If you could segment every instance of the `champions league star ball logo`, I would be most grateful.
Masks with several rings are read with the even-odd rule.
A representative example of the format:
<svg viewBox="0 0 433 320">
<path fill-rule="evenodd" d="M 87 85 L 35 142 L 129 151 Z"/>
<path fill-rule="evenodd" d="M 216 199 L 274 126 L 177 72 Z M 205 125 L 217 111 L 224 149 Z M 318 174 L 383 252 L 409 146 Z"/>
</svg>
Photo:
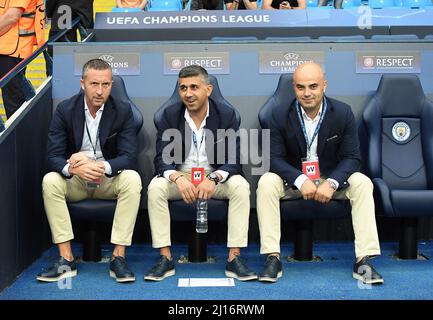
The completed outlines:
<svg viewBox="0 0 433 320">
<path fill-rule="evenodd" d="M 411 131 L 410 127 L 409 126 L 406 122 L 396 122 L 392 128 L 392 134 L 395 140 L 399 141 L 400 142 L 405 142 L 410 137 Z"/>
<path fill-rule="evenodd" d="M 99 59 L 103 60 L 108 63 L 112 63 L 114 61 L 114 57 L 112 55 L 106 54 L 104 55 L 99 56 Z"/>
<path fill-rule="evenodd" d="M 299 54 L 295 53 L 288 52 L 287 54 L 286 52 L 283 56 L 285 60 L 298 60 L 299 58 Z"/>
</svg>

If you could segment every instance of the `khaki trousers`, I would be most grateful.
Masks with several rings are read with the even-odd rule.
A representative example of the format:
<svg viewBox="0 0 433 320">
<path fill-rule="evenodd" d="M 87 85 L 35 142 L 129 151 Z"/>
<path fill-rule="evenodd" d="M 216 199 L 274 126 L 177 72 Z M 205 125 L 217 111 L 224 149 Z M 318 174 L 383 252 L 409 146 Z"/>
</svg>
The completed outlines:
<svg viewBox="0 0 433 320">
<path fill-rule="evenodd" d="M 367 255 L 380 255 L 380 248 L 376 226 L 373 193 L 373 185 L 370 179 L 366 176 L 356 171 L 349 177 L 348 181 L 350 186 L 346 189 L 340 192 L 335 192 L 336 198 L 341 198 L 341 193 L 344 193 L 345 197 L 350 200 L 352 208 L 351 215 L 355 238 L 355 253 L 357 258 Z M 261 242 L 260 253 L 265 254 L 276 252 L 280 253 L 280 239 L 281 235 L 280 216 L 280 200 L 288 196 L 292 191 L 285 191 L 282 178 L 274 173 L 268 172 L 263 175 L 258 182 L 257 195 L 257 211 Z"/>
<path fill-rule="evenodd" d="M 67 179 L 57 172 L 50 172 L 43 177 L 42 187 L 44 204 L 52 235 L 52 241 L 56 244 L 71 240 L 75 237 L 74 236 L 70 217 L 66 202 L 75 202 L 86 199 L 117 199 L 117 203 L 112 228 L 111 243 L 119 245 L 130 245 L 140 202 L 141 183 L 141 179 L 138 173 L 133 170 L 124 170 L 118 176 L 111 178 L 103 176 L 100 187 L 95 189 L 87 189 L 85 181 L 75 175 L 71 179 Z"/>
<path fill-rule="evenodd" d="M 218 184 L 212 198 L 219 199 L 229 199 L 228 214 L 228 234 L 227 247 L 246 247 L 248 240 L 249 217 L 250 207 L 250 190 L 248 182 L 240 175 L 235 175 L 230 177 L 226 182 Z M 174 182 L 169 181 L 163 177 L 154 177 L 148 187 L 148 209 L 152 238 L 152 247 L 157 248 L 165 247 L 171 245 L 170 230 L 170 216 L 168 200 L 177 200 L 182 199 Z M 190 173 L 184 172 L 184 176 L 190 179 Z"/>
</svg>

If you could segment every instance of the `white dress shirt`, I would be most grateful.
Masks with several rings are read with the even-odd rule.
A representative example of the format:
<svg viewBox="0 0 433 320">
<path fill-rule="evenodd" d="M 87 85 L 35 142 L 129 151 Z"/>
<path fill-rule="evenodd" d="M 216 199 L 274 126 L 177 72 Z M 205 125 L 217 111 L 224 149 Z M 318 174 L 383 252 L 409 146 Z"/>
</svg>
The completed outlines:
<svg viewBox="0 0 433 320">
<path fill-rule="evenodd" d="M 192 132 L 191 137 L 191 147 L 189 153 L 186 157 L 184 163 L 179 167 L 180 171 L 191 172 L 191 169 L 197 167 L 202 167 L 207 172 L 213 170 L 209 163 L 206 151 L 205 134 L 206 119 L 208 118 L 209 114 L 209 105 L 208 103 L 206 115 L 198 129 L 197 128 L 187 109 L 185 109 L 184 117 Z M 214 171 L 222 176 L 221 183 L 225 181 L 229 174 L 228 172 L 221 170 Z M 172 173 L 176 172 L 176 170 L 167 170 L 162 174 L 165 178 L 171 181 L 169 178 Z M 197 161 L 197 151 L 193 139 L 193 134 L 196 134 L 196 139 L 198 151 L 198 164 Z"/>
<path fill-rule="evenodd" d="M 84 97 L 84 105 L 85 119 L 90 136 L 90 140 L 86 129 L 86 125 L 84 125 L 84 130 L 82 144 L 80 150 L 80 152 L 84 153 L 88 158 L 97 161 L 103 161 L 105 168 L 105 174 L 111 175 L 112 171 L 111 165 L 104 159 L 101 148 L 100 141 L 98 134 L 99 126 L 100 122 L 104 109 L 104 105 L 96 112 L 96 116 L 94 119 L 90 112 L 87 103 Z M 67 163 L 61 172 L 68 177 L 70 176 L 68 169 L 69 169 L 69 163 Z M 96 152 L 96 160 L 95 156 L 94 147 Z"/>
<path fill-rule="evenodd" d="M 300 106 L 301 113 L 304 123 L 307 135 L 309 144 L 310 143 L 320 119 L 322 112 L 323 102 L 320 106 L 318 113 L 313 120 L 308 116 L 304 109 Z M 318 137 L 318 133 L 311 145 L 310 151 L 310 155 L 311 159 L 317 159 L 317 153 Z M 301 174 L 295 179 L 294 185 L 300 190 L 303 184 L 308 178 L 305 174 Z M 330 178 L 326 179 L 334 182 L 338 188 L 339 184 L 336 180 Z M 319 160 L 319 170 L 320 168 L 320 158 Z"/>
</svg>

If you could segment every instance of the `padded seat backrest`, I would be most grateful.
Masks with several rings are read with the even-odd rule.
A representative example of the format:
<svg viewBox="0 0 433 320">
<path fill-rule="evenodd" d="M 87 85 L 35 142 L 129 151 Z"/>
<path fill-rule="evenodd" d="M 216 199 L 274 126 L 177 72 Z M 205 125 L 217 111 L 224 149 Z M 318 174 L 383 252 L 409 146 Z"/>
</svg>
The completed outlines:
<svg viewBox="0 0 433 320">
<path fill-rule="evenodd" d="M 261 108 L 258 115 L 261 128 L 264 129 L 269 129 L 271 121 L 272 113 L 272 109 L 276 106 L 283 104 L 289 106 L 295 98 L 295 94 L 292 85 L 292 74 L 281 74 L 279 80 L 276 90 L 273 94 L 266 102 Z"/>
<path fill-rule="evenodd" d="M 130 104 L 133 113 L 135 126 L 136 126 L 136 134 L 138 134 L 142 127 L 143 123 L 143 118 L 141 112 L 134 102 L 129 98 L 124 81 L 120 76 L 114 74 L 113 79 L 113 84 L 111 92 L 111 95 L 114 99 Z"/>
<path fill-rule="evenodd" d="M 416 75 L 389 75 L 382 75 L 377 91 L 365 108 L 363 114 L 363 120 L 366 127 L 368 138 L 368 157 L 367 164 L 369 172 L 372 178 L 382 178 L 390 189 L 433 189 L 433 103 L 426 98 L 419 79 Z"/>
</svg>

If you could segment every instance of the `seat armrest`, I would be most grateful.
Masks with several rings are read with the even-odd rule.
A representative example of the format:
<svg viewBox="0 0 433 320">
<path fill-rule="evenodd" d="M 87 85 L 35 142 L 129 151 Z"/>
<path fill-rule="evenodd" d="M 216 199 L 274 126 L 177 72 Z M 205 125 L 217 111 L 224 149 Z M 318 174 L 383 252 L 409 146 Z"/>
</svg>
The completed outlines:
<svg viewBox="0 0 433 320">
<path fill-rule="evenodd" d="M 386 216 L 395 217 L 395 213 L 392 204 L 390 196 L 390 190 L 389 188 L 383 179 L 379 178 L 373 178 L 373 183 L 375 187 L 374 193 L 375 197 L 379 202 L 379 203 L 382 207 L 383 212 Z"/>
</svg>

